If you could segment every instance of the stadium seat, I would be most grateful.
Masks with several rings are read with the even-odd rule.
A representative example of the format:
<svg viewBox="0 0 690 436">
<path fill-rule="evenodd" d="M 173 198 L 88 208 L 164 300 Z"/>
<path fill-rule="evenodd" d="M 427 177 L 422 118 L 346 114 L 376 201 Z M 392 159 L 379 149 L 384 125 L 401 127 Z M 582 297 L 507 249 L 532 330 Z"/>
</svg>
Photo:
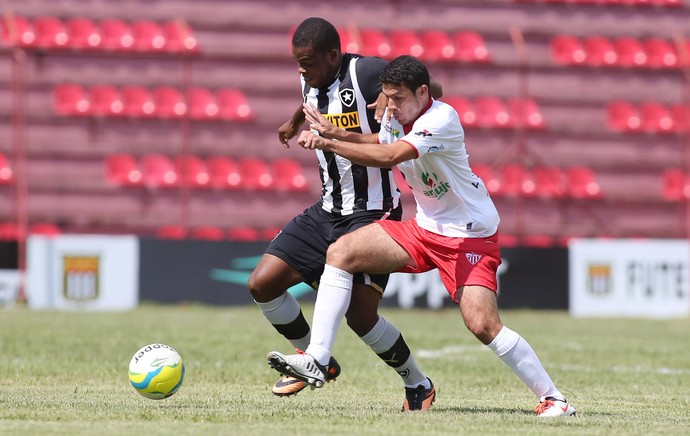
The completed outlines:
<svg viewBox="0 0 690 436">
<path fill-rule="evenodd" d="M 236 121 L 249 121 L 253 119 L 254 115 L 248 103 L 246 95 L 241 90 L 232 88 L 221 88 L 216 91 L 215 98 L 218 108 L 218 117 L 225 120 Z"/>
<path fill-rule="evenodd" d="M 211 226 L 202 226 L 193 228 L 190 233 L 190 238 L 199 240 L 216 241 L 221 241 L 225 239 L 225 233 L 223 229 L 217 227 Z"/>
<path fill-rule="evenodd" d="M 140 166 L 142 174 L 142 181 L 144 186 L 151 188 L 166 188 L 179 186 L 179 178 L 172 160 L 168 157 L 163 155 L 151 153 L 142 156 L 140 160 Z"/>
<path fill-rule="evenodd" d="M 410 55 L 416 57 L 420 57 L 423 55 L 424 49 L 422 42 L 418 34 L 414 30 L 408 29 L 393 29 L 388 32 L 388 38 L 390 43 L 391 49 L 389 57 L 394 58 L 403 55 Z"/>
<path fill-rule="evenodd" d="M 670 106 L 670 111 L 675 131 L 682 133 L 686 133 L 690 132 L 690 106 L 681 103 L 679 104 L 674 104 Z"/>
<path fill-rule="evenodd" d="M 35 45 L 41 48 L 48 49 L 59 49 L 67 47 L 69 40 L 64 23 L 59 18 L 51 16 L 42 16 L 34 18 L 34 27 L 36 35 Z"/>
<path fill-rule="evenodd" d="M 521 245 L 528 247 L 543 248 L 547 248 L 551 247 L 555 245 L 555 241 L 553 237 L 546 235 L 530 234 L 532 235 L 526 235 L 521 238 Z"/>
<path fill-rule="evenodd" d="M 586 55 L 586 64 L 593 66 L 615 66 L 618 56 L 611 41 L 607 38 L 602 36 L 589 36 L 584 39 L 583 44 Z"/>
<path fill-rule="evenodd" d="M 640 114 L 641 124 L 641 130 L 652 133 L 666 133 L 675 131 L 674 121 L 668 108 L 664 104 L 656 102 L 651 102 L 647 101 L 639 104 L 638 109 Z"/>
<path fill-rule="evenodd" d="M 471 167 L 474 174 L 478 176 L 482 180 L 488 191 L 492 195 L 502 195 L 502 188 L 500 179 L 495 175 L 493 169 L 489 165 L 479 164 L 472 164 Z"/>
<path fill-rule="evenodd" d="M 0 184 L 6 185 L 7 184 L 11 184 L 14 180 L 14 172 L 11 167 L 9 163 L 8 159 L 4 153 L 0 153 Z"/>
<path fill-rule="evenodd" d="M 302 166 L 298 161 L 291 159 L 277 159 L 270 162 L 270 173 L 274 176 L 273 184 L 276 190 L 283 191 L 304 191 L 308 189 Z"/>
<path fill-rule="evenodd" d="M 198 87 L 193 87 L 187 91 L 187 105 L 190 118 L 197 120 L 208 120 L 217 119 L 219 110 L 214 94 L 209 89 Z"/>
<path fill-rule="evenodd" d="M 597 181 L 594 173 L 591 169 L 584 167 L 572 167 L 567 170 L 570 197 L 578 199 L 594 199 L 603 197 L 602 191 Z"/>
<path fill-rule="evenodd" d="M 533 168 L 532 173 L 534 177 L 535 187 L 535 194 L 540 197 L 547 198 L 563 198 L 567 193 L 567 183 L 566 176 L 560 168 L 552 166 L 538 166 Z"/>
<path fill-rule="evenodd" d="M 152 94 L 147 88 L 135 85 L 126 85 L 121 90 L 123 105 L 123 115 L 136 118 L 143 117 L 152 117 L 155 112 L 155 106 Z"/>
<path fill-rule="evenodd" d="M 80 17 L 73 17 L 66 20 L 65 25 L 66 30 L 69 40 L 69 47 L 76 50 L 93 50 L 100 49 L 103 40 L 98 27 L 94 21 L 88 18 Z"/>
<path fill-rule="evenodd" d="M 139 168 L 136 158 L 131 155 L 121 153 L 107 156 L 105 159 L 106 175 L 106 180 L 109 182 L 119 186 L 137 186 L 141 184 L 142 180 L 142 174 Z"/>
<path fill-rule="evenodd" d="M 477 116 L 477 124 L 482 127 L 493 129 L 494 128 L 504 128 L 511 127 L 512 125 L 509 113 L 505 104 L 500 98 L 492 96 L 480 96 L 474 99 L 474 105 Z"/>
<path fill-rule="evenodd" d="M 519 244 L 519 238 L 513 235 L 499 233 L 498 240 L 499 238 L 499 243 L 501 247 L 509 247 L 513 248 L 518 246 Z"/>
<path fill-rule="evenodd" d="M 242 188 L 250 190 L 268 190 L 274 187 L 273 183 L 274 181 L 268 164 L 263 160 L 256 158 L 247 157 L 239 161 L 239 169 L 242 180 Z"/>
<path fill-rule="evenodd" d="M 153 89 L 154 116 L 161 118 L 183 118 L 187 111 L 187 106 L 183 94 L 175 87 L 161 85 Z"/>
<path fill-rule="evenodd" d="M 26 18 L 21 16 L 10 16 L 5 14 L 2 24 L 2 40 L 8 45 L 12 46 L 31 47 L 36 44 L 36 32 L 35 34 L 33 23 Z"/>
<path fill-rule="evenodd" d="M 531 196 L 535 194 L 535 183 L 531 172 L 527 169 L 517 164 L 509 164 L 504 166 L 500 169 L 501 191 L 503 195 L 514 197 L 517 196 Z"/>
<path fill-rule="evenodd" d="M 455 47 L 448 33 L 440 30 L 428 29 L 420 32 L 420 39 L 424 49 L 421 55 L 421 60 L 426 61 L 434 62 L 441 61 L 449 61 L 453 59 L 455 55 Z"/>
<path fill-rule="evenodd" d="M 537 130 L 545 128 L 545 123 L 537 102 L 531 98 L 512 98 L 508 100 L 509 117 L 513 126 Z"/>
<path fill-rule="evenodd" d="M 345 27 L 338 27 L 337 29 L 340 36 L 341 42 L 341 51 L 344 53 L 360 53 L 361 49 L 360 45 L 357 39 L 353 33 L 351 33 L 349 29 Z"/>
<path fill-rule="evenodd" d="M 28 234 L 36 234 L 44 236 L 56 236 L 62 233 L 61 229 L 56 225 L 52 223 L 46 222 L 37 222 L 29 225 Z"/>
<path fill-rule="evenodd" d="M 477 126 L 478 120 L 472 101 L 462 96 L 450 96 L 448 97 L 443 97 L 444 101 L 455 109 L 459 116 L 461 123 L 465 128 Z"/>
<path fill-rule="evenodd" d="M 377 29 L 369 28 L 367 29 L 361 29 L 359 33 L 361 41 L 361 50 L 363 55 L 368 56 L 376 56 L 384 58 L 389 58 L 391 53 L 391 46 L 387 36 L 383 31 Z"/>
<path fill-rule="evenodd" d="M 653 68 L 674 68 L 678 66 L 678 56 L 673 44 L 670 42 L 661 38 L 655 37 L 645 39 L 642 43 L 642 45 L 647 57 L 646 65 Z"/>
<path fill-rule="evenodd" d="M 0 241 L 15 241 L 19 239 L 22 233 L 19 226 L 13 222 L 0 222 Z"/>
<path fill-rule="evenodd" d="M 218 189 L 236 189 L 241 187 L 242 179 L 239 169 L 239 167 L 235 161 L 225 156 L 213 156 L 206 159 L 209 176 L 209 183 L 210 187 Z"/>
<path fill-rule="evenodd" d="M 55 87 L 53 91 L 53 108 L 56 113 L 61 115 L 70 116 L 87 115 L 89 114 L 90 104 L 86 90 L 82 86 L 75 84 L 60 84 Z"/>
<path fill-rule="evenodd" d="M 187 23 L 181 20 L 175 20 L 162 23 L 161 27 L 165 41 L 165 49 L 168 51 L 178 53 L 190 53 L 199 51 L 199 46 L 192 30 Z"/>
<path fill-rule="evenodd" d="M 119 116 L 123 115 L 124 107 L 120 91 L 114 86 L 103 84 L 94 85 L 89 89 L 90 103 L 90 114 L 97 116 Z"/>
<path fill-rule="evenodd" d="M 550 44 L 552 57 L 556 63 L 564 65 L 583 65 L 586 61 L 586 52 L 582 43 L 577 37 L 570 35 L 557 35 L 551 39 Z"/>
<path fill-rule="evenodd" d="M 455 53 L 454 58 L 460 62 L 479 63 L 486 63 L 492 61 L 487 47 L 483 37 L 479 33 L 472 31 L 457 31 L 452 34 L 451 37 L 455 47 Z"/>
<path fill-rule="evenodd" d="M 282 231 L 282 227 L 268 227 L 270 228 L 261 229 L 260 232 L 259 238 L 262 240 L 267 241 L 271 241 L 276 235 Z"/>
<path fill-rule="evenodd" d="M 665 200 L 672 201 L 681 201 L 686 199 L 690 199 L 690 177 L 687 176 L 684 171 L 677 169 L 668 169 L 663 171 L 662 176 L 662 196 Z"/>
<path fill-rule="evenodd" d="M 641 43 L 637 39 L 630 37 L 621 37 L 614 40 L 613 44 L 617 55 L 617 65 L 623 67 L 643 67 L 647 62 L 647 55 Z"/>
<path fill-rule="evenodd" d="M 609 102 L 606 107 L 607 115 L 607 125 L 612 130 L 622 132 L 635 132 L 641 130 L 641 120 L 637 108 L 630 102 L 620 100 Z"/>
<path fill-rule="evenodd" d="M 235 227 L 237 228 L 232 228 L 227 231 L 227 239 L 234 241 L 243 242 L 253 242 L 261 240 L 261 233 L 258 229 L 250 227 Z"/>
<path fill-rule="evenodd" d="M 122 20 L 113 18 L 101 20 L 98 24 L 102 38 L 102 48 L 108 50 L 129 52 L 133 50 L 134 40 L 130 24 Z"/>
<path fill-rule="evenodd" d="M 202 188 L 209 187 L 210 183 L 210 177 L 206 162 L 198 156 L 193 156 L 177 156 L 174 161 L 177 174 L 179 175 L 180 180 L 180 184 L 185 184 L 190 187 L 195 188 Z"/>
<path fill-rule="evenodd" d="M 170 240 L 181 240 L 186 239 L 188 235 L 188 231 L 185 227 L 176 225 L 167 225 L 161 227 L 156 230 L 156 235 L 158 238 Z"/>
<path fill-rule="evenodd" d="M 155 52 L 164 51 L 166 48 L 166 39 L 160 25 L 156 22 L 142 19 L 134 21 L 130 24 L 133 40 L 133 48 L 138 51 L 145 52 Z"/>
</svg>

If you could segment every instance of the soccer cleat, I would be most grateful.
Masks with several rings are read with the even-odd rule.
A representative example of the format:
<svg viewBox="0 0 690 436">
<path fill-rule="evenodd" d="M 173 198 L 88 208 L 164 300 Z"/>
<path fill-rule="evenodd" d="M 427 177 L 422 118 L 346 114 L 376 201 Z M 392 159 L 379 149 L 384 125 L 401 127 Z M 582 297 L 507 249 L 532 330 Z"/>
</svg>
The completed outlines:
<svg viewBox="0 0 690 436">
<path fill-rule="evenodd" d="M 420 410 L 418 411 L 427 411 L 435 401 L 435 394 L 436 396 L 435 388 L 431 380 L 427 378 L 430 384 L 430 388 L 426 389 L 422 384 L 414 388 L 405 388 L 406 399 L 405 400 L 402 409 L 403 412 Z"/>
<path fill-rule="evenodd" d="M 308 386 L 304 381 L 288 375 L 284 375 L 274 384 L 272 391 L 275 396 L 290 396 L 298 393 Z M 328 370 L 328 374 L 326 378 L 326 382 L 334 381 L 341 374 L 341 368 L 335 358 L 331 357 L 329 363 Z"/>
<path fill-rule="evenodd" d="M 326 380 L 328 372 L 328 368 L 318 363 L 311 355 L 301 352 L 297 354 L 287 355 L 274 351 L 268 353 L 267 358 L 269 365 L 282 374 L 294 377 L 314 387 L 319 388 L 323 386 Z"/>
<path fill-rule="evenodd" d="M 568 403 L 565 399 L 561 400 L 551 397 L 545 397 L 534 409 L 535 414 L 540 417 L 547 417 L 570 416 L 576 416 L 576 409 Z"/>
</svg>

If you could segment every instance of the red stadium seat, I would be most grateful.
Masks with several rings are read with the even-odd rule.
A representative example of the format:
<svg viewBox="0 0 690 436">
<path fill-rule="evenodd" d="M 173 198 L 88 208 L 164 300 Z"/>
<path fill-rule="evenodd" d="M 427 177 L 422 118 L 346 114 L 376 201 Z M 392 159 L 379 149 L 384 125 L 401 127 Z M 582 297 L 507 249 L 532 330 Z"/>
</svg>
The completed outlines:
<svg viewBox="0 0 690 436">
<path fill-rule="evenodd" d="M 5 154 L 0 153 L 0 184 L 11 184 L 14 180 L 14 173 Z"/>
<path fill-rule="evenodd" d="M 133 48 L 138 51 L 147 52 L 151 52 L 164 51 L 166 47 L 166 39 L 160 25 L 156 22 L 148 20 L 138 20 L 130 23 L 133 39 Z"/>
<path fill-rule="evenodd" d="M 282 231 L 282 227 L 271 227 L 269 228 L 261 229 L 259 239 L 267 241 L 271 241 L 276 235 Z"/>
<path fill-rule="evenodd" d="M 69 40 L 64 24 L 60 18 L 49 16 L 41 16 L 34 19 L 34 27 L 36 35 L 36 45 L 39 47 L 49 49 L 57 49 L 67 47 Z"/>
<path fill-rule="evenodd" d="M 55 87 L 53 91 L 53 106 L 54 110 L 57 114 L 69 116 L 85 115 L 89 115 L 90 104 L 86 90 L 82 86 L 75 84 L 60 84 Z"/>
<path fill-rule="evenodd" d="M 182 240 L 188 237 L 188 231 L 185 227 L 181 226 L 173 225 L 166 225 L 168 226 L 163 226 L 157 229 L 156 234 L 158 238 L 170 240 Z"/>
<path fill-rule="evenodd" d="M 159 86 L 153 89 L 154 116 L 161 118 L 183 118 L 187 111 L 187 106 L 183 94 L 176 88 L 169 86 Z"/>
<path fill-rule="evenodd" d="M 662 174 L 662 196 L 665 200 L 672 201 L 680 201 L 686 199 L 690 199 L 690 178 L 681 169 L 667 169 Z"/>
<path fill-rule="evenodd" d="M 569 186 L 569 193 L 572 198 L 581 199 L 591 199 L 602 198 L 603 194 L 599 185 L 596 180 L 596 177 L 594 173 L 591 169 L 584 167 L 571 167 L 567 171 Z"/>
<path fill-rule="evenodd" d="M 346 27 L 340 27 L 337 29 L 339 34 L 341 42 L 341 51 L 344 53 L 360 53 L 361 49 L 360 45 L 357 39 Z"/>
<path fill-rule="evenodd" d="M 274 178 L 273 184 L 277 190 L 296 191 L 305 191 L 309 188 L 307 185 L 302 166 L 299 162 L 291 159 L 277 159 L 272 161 L 270 165 L 271 167 L 270 171 Z"/>
<path fill-rule="evenodd" d="M 190 235 L 192 239 L 212 241 L 221 241 L 225 239 L 225 233 L 223 229 L 217 227 L 209 226 L 204 226 L 200 227 L 196 227 L 191 230 Z"/>
<path fill-rule="evenodd" d="M 177 156 L 175 159 L 175 165 L 176 171 L 180 178 L 180 183 L 195 188 L 202 188 L 209 187 L 210 183 L 210 177 L 206 162 L 197 156 Z"/>
<path fill-rule="evenodd" d="M 492 96 L 480 96 L 473 101 L 477 116 L 477 122 L 479 126 L 493 129 L 494 128 L 506 128 L 512 126 L 510 115 L 505 104 L 500 98 Z"/>
<path fill-rule="evenodd" d="M 100 21 L 98 25 L 102 38 L 102 47 L 107 50 L 120 51 L 132 51 L 134 44 L 134 37 L 129 23 L 118 19 L 111 18 Z"/>
<path fill-rule="evenodd" d="M 36 234 L 46 236 L 56 236 L 62 233 L 61 229 L 56 225 L 52 223 L 46 222 L 37 222 L 29 225 L 28 233 L 32 234 Z"/>
<path fill-rule="evenodd" d="M 214 156 L 207 159 L 207 166 L 209 174 L 209 186 L 218 189 L 236 189 L 241 187 L 242 179 L 238 164 L 233 160 L 224 156 Z"/>
<path fill-rule="evenodd" d="M 618 56 L 611 41 L 607 38 L 602 36 L 592 36 L 585 38 L 583 43 L 586 54 L 586 64 L 594 66 L 612 66 L 616 64 Z"/>
<path fill-rule="evenodd" d="M 132 155 L 126 154 L 115 154 L 105 157 L 106 179 L 109 182 L 119 186 L 137 186 L 141 184 L 142 180 L 142 174 L 136 160 Z"/>
<path fill-rule="evenodd" d="M 261 240 L 261 233 L 258 229 L 250 227 L 235 227 L 237 228 L 232 228 L 227 231 L 227 237 L 229 240 L 243 242 L 253 242 Z"/>
<path fill-rule="evenodd" d="M 234 121 L 249 121 L 253 119 L 254 115 L 248 103 L 247 97 L 241 90 L 232 88 L 223 88 L 216 91 L 215 96 L 218 108 L 218 116 L 222 119 Z"/>
<path fill-rule="evenodd" d="M 142 181 L 145 186 L 152 188 L 166 188 L 179 186 L 179 178 L 172 160 L 166 156 L 158 154 L 146 154 L 140 158 L 140 165 L 142 173 Z"/>
<path fill-rule="evenodd" d="M 518 126 L 522 126 L 529 129 L 545 129 L 545 124 L 544 119 L 537 103 L 533 98 L 513 98 L 508 101 L 509 115 L 513 125 Z"/>
<path fill-rule="evenodd" d="M 90 113 L 97 116 L 119 116 L 123 115 L 124 107 L 121 94 L 119 90 L 113 86 L 104 84 L 92 86 L 89 91 L 90 99 Z"/>
<path fill-rule="evenodd" d="M 274 188 L 274 181 L 268 164 L 263 160 L 256 158 L 244 158 L 239 163 L 239 169 L 242 179 L 242 188 L 250 190 L 268 190 Z"/>
<path fill-rule="evenodd" d="M 630 37 L 621 37 L 614 40 L 614 45 L 617 55 L 617 65 L 624 67 L 641 67 L 647 64 L 647 55 L 641 43 L 637 39 Z"/>
<path fill-rule="evenodd" d="M 429 30 L 425 30 L 420 33 L 420 39 L 424 50 L 420 58 L 424 61 L 429 61 L 433 62 L 438 61 L 449 61 L 453 59 L 456 51 L 453 43 L 448 33 L 440 30 L 431 29 Z"/>
<path fill-rule="evenodd" d="M 155 106 L 152 94 L 148 89 L 141 86 L 129 85 L 122 88 L 121 90 L 123 103 L 123 115 L 134 117 L 152 117 L 155 112 Z"/>
<path fill-rule="evenodd" d="M 16 223 L 12 222 L 0 222 L 0 241 L 15 241 L 19 239 L 22 234 L 20 228 Z"/>
<path fill-rule="evenodd" d="M 67 19 L 65 24 L 66 30 L 69 40 L 69 47 L 78 50 L 87 50 L 100 49 L 102 42 L 102 38 L 98 27 L 95 22 L 88 18 L 80 17 L 74 17 Z"/>
<path fill-rule="evenodd" d="M 455 48 L 455 59 L 462 62 L 479 63 L 486 63 L 492 61 L 487 47 L 483 37 L 479 33 L 472 31 L 457 31 L 452 34 L 451 39 L 453 40 Z"/>
<path fill-rule="evenodd" d="M 565 175 L 560 168 L 551 166 L 540 166 L 533 168 L 532 173 L 534 177 L 536 195 L 545 198 L 563 198 L 567 193 L 567 180 Z"/>
<path fill-rule="evenodd" d="M 165 50 L 178 53 L 191 52 L 199 52 L 199 47 L 198 42 L 195 37 L 191 28 L 183 20 L 165 21 L 161 26 L 164 38 L 165 38 Z"/>
<path fill-rule="evenodd" d="M 690 132 L 690 106 L 683 104 L 673 104 L 670 108 L 670 112 L 673 120 L 674 128 L 677 132 L 685 133 Z"/>
<path fill-rule="evenodd" d="M 654 37 L 656 38 L 647 38 L 642 43 L 644 49 L 647 56 L 647 60 L 646 65 L 655 68 L 674 68 L 678 66 L 678 56 L 672 43 L 664 39 Z"/>
<path fill-rule="evenodd" d="M 376 29 L 370 28 L 368 29 L 361 29 L 359 33 L 362 47 L 361 48 L 362 54 L 366 56 L 378 56 L 384 58 L 390 58 L 391 50 L 391 46 L 387 36 L 383 31 Z"/>
<path fill-rule="evenodd" d="M 638 107 L 641 120 L 641 129 L 644 131 L 654 133 L 665 133 L 675 131 L 674 121 L 668 108 L 663 104 L 656 102 L 642 102 Z"/>
<path fill-rule="evenodd" d="M 536 186 L 532 174 L 528 169 L 516 164 L 510 164 L 502 167 L 500 171 L 501 187 L 501 191 L 503 195 L 512 196 L 531 196 L 535 194 L 535 188 Z"/>
<path fill-rule="evenodd" d="M 609 128 L 615 131 L 626 132 L 635 132 L 641 130 L 641 120 L 637 108 L 629 102 L 625 101 L 613 101 L 608 103 L 606 108 L 607 114 L 607 123 Z"/>
<path fill-rule="evenodd" d="M 555 243 L 554 238 L 548 235 L 539 235 L 534 234 L 523 236 L 521 240 L 521 244 L 527 247 L 548 248 L 554 246 Z"/>
<path fill-rule="evenodd" d="M 10 16 L 6 14 L 3 19 L 2 34 L 2 38 L 5 43 L 11 46 L 31 47 L 36 44 L 36 34 L 34 28 L 33 23 L 24 17 L 14 15 Z"/>
<path fill-rule="evenodd" d="M 390 57 L 393 58 L 403 55 L 409 55 L 417 57 L 421 57 L 423 55 L 424 49 L 422 42 L 418 34 L 414 30 L 408 29 L 394 29 L 388 32 L 388 37 L 391 47 Z"/>
<path fill-rule="evenodd" d="M 192 87 L 187 94 L 187 101 L 188 111 L 190 118 L 198 120 L 206 120 L 217 119 L 219 113 L 219 109 L 214 95 L 209 89 L 198 87 Z"/>
<path fill-rule="evenodd" d="M 492 195 L 501 195 L 502 193 L 501 187 L 502 188 L 500 179 L 494 174 L 493 170 L 490 166 L 481 164 L 473 164 L 472 167 L 473 173 L 478 176 L 482 180 L 488 191 Z"/>
<path fill-rule="evenodd" d="M 447 97 L 443 97 L 443 100 L 454 108 L 458 114 L 462 125 L 466 128 L 476 126 L 478 122 L 473 103 L 468 99 L 461 96 L 451 96 Z"/>
<path fill-rule="evenodd" d="M 577 37 L 569 35 L 559 35 L 552 38 L 550 43 L 552 56 L 555 62 L 564 65 L 583 65 L 586 61 L 586 52 L 584 47 L 580 40 Z"/>
</svg>

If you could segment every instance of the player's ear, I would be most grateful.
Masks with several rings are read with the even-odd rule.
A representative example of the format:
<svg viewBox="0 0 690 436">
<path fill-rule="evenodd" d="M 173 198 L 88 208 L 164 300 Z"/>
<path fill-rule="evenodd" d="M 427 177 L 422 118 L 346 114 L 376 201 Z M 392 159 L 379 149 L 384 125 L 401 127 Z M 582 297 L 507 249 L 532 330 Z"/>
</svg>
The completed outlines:
<svg viewBox="0 0 690 436">
<path fill-rule="evenodd" d="M 423 99 L 429 96 L 429 88 L 426 84 L 422 84 L 419 88 L 418 86 L 416 93 L 418 98 Z"/>
<path fill-rule="evenodd" d="M 340 63 L 339 60 L 340 54 L 341 54 L 339 49 L 333 49 L 329 50 L 327 54 L 328 58 L 328 61 L 333 64 Z"/>
</svg>

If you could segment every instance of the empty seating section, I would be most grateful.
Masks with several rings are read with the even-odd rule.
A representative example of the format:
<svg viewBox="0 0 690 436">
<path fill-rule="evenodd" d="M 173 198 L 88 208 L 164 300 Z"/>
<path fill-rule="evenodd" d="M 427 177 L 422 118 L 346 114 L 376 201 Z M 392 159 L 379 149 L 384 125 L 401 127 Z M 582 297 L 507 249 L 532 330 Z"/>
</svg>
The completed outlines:
<svg viewBox="0 0 690 436">
<path fill-rule="evenodd" d="M 3 21 L 2 39 L 6 45 L 15 45 L 26 48 L 35 48 L 47 50 L 96 50 L 135 53 L 198 53 L 199 46 L 192 30 L 183 20 L 171 20 L 160 22 L 142 19 L 129 22 L 118 18 L 105 18 L 98 21 L 85 17 L 69 17 L 65 19 L 54 16 L 39 16 L 32 18 L 6 14 Z"/>
<path fill-rule="evenodd" d="M 458 112 L 461 122 L 465 128 L 479 127 L 491 129 L 520 128 L 535 130 L 547 129 L 547 125 L 537 102 L 532 98 L 523 98 L 519 97 L 501 98 L 494 96 L 478 96 L 473 99 L 462 96 L 445 96 L 441 98 Z"/>
<path fill-rule="evenodd" d="M 514 0 L 515 2 L 528 3 L 570 4 L 584 5 L 589 6 L 601 5 L 606 6 L 622 6 L 645 7 L 680 7 L 684 5 L 685 0 Z"/>
<path fill-rule="evenodd" d="M 684 43 L 677 43 L 672 40 L 652 36 L 640 38 L 625 36 L 610 37 L 602 35 L 575 36 L 566 34 L 553 36 L 550 42 L 552 59 L 555 63 L 563 65 L 577 65 L 593 67 L 644 68 L 662 69 L 688 67 L 690 64 L 686 56 L 681 53 L 690 51 L 690 40 Z"/>
<path fill-rule="evenodd" d="M 654 101 L 642 101 L 637 103 L 621 100 L 616 100 L 608 103 L 606 108 L 607 116 L 607 124 L 610 130 L 621 132 L 641 132 L 657 134 L 672 133 L 688 133 L 688 114 L 690 114 L 690 107 L 682 103 L 667 104 Z"/>
<path fill-rule="evenodd" d="M 53 108 L 57 114 L 69 116 L 89 115 L 94 116 L 148 118 L 182 118 L 187 116 L 195 120 L 217 120 L 247 122 L 254 120 L 254 114 L 245 95 L 241 90 L 232 88 L 221 88 L 214 90 L 194 86 L 185 94 L 180 90 L 172 86 L 162 85 L 150 89 L 140 85 L 127 85 L 120 87 L 107 84 L 96 84 L 88 88 L 74 83 L 64 83 L 56 86 L 53 91 Z"/>
</svg>

